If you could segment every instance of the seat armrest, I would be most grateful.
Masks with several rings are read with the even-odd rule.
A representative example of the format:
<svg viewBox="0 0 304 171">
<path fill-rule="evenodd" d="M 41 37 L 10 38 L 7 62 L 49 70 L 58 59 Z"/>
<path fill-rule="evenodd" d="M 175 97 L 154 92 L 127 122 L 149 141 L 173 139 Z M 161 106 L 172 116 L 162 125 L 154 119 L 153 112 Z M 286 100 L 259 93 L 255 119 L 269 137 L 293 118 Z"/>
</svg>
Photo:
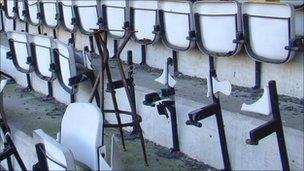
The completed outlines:
<svg viewBox="0 0 304 171">
<path fill-rule="evenodd" d="M 43 131 L 43 130 L 39 129 L 33 131 L 33 136 L 35 144 L 36 143 L 40 143 L 44 144 L 45 147 L 46 157 L 48 161 L 48 166 L 50 170 L 63 170 L 61 169 L 70 170 L 75 170 L 76 166 L 73 154 L 68 148 L 58 142 L 52 137 L 47 134 Z"/>
</svg>

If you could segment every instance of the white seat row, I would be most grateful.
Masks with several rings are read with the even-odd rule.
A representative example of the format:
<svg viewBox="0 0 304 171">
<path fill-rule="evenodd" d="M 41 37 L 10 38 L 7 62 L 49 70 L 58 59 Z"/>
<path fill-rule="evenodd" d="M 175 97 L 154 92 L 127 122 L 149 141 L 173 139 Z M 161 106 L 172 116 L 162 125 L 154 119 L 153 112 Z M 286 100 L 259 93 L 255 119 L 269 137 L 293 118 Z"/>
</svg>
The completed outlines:
<svg viewBox="0 0 304 171">
<path fill-rule="evenodd" d="M 181 51 L 189 50 L 196 44 L 203 53 L 214 56 L 231 56 L 237 54 L 242 46 L 242 42 L 245 42 L 246 51 L 254 59 L 262 62 L 279 63 L 283 63 L 289 61 L 294 55 L 293 51 L 287 48 L 292 45 L 292 40 L 296 39 L 295 31 L 294 12 L 294 6 L 287 4 L 291 3 L 298 6 L 304 5 L 303 1 L 299 2 L 287 1 L 289 3 L 265 3 L 243 2 L 242 4 L 235 1 L 198 1 L 194 3 L 187 1 L 126 1 L 122 0 L 114 1 L 109 0 L 97 1 L 93 0 L 85 1 L 74 1 L 68 0 L 60 1 L 30 0 L 25 3 L 19 2 L 14 4 L 14 1 L 5 1 L 7 17 L 12 18 L 16 17 L 14 11 L 16 12 L 21 20 L 25 19 L 19 13 L 25 14 L 27 21 L 34 25 L 38 25 L 43 22 L 48 27 L 55 28 L 61 24 L 67 31 L 74 32 L 78 27 L 83 34 L 91 34 L 93 30 L 103 27 L 109 29 L 108 34 L 115 39 L 120 39 L 124 37 L 124 33 L 123 28 L 130 28 L 137 31 L 133 37 L 138 43 L 147 44 L 153 43 L 161 37 L 165 45 L 172 50 Z M 24 10 L 20 9 L 24 6 Z"/>
<path fill-rule="evenodd" d="M 29 34 L 25 32 L 18 32 L 14 31 L 12 32 L 7 32 L 10 47 L 10 51 L 8 56 L 13 62 L 15 66 L 20 72 L 25 73 L 30 73 L 35 70 L 36 75 L 42 79 L 47 81 L 51 81 L 58 77 L 59 82 L 65 91 L 71 94 L 75 94 L 77 91 L 76 86 L 79 82 L 87 80 L 86 79 L 80 80 L 70 80 L 73 78 L 84 75 L 92 74 L 92 71 L 86 68 L 86 64 L 83 56 L 80 55 L 80 60 L 76 61 L 79 56 L 71 45 L 66 44 L 56 39 L 43 35 L 37 35 Z"/>
</svg>

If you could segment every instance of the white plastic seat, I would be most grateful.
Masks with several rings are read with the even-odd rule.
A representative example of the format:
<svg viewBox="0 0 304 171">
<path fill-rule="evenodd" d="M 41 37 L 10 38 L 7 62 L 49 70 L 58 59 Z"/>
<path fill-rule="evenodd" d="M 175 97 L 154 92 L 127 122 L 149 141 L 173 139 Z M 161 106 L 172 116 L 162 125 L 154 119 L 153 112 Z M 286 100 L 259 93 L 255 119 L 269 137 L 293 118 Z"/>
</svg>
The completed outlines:
<svg viewBox="0 0 304 171">
<path fill-rule="evenodd" d="M 31 59 L 31 55 L 29 46 L 28 41 L 28 33 L 22 32 L 13 31 L 11 32 L 7 32 L 7 34 L 9 42 L 10 50 L 11 54 L 11 58 L 17 70 L 23 73 L 30 73 L 32 68 L 29 60 Z"/>
<path fill-rule="evenodd" d="M 100 170 L 99 162 L 102 155 L 100 154 L 104 148 L 102 148 L 103 126 L 103 116 L 98 107 L 90 103 L 73 103 L 68 106 L 64 114 L 61 125 L 61 131 L 59 135 L 58 143 L 53 139 L 44 134 L 41 130 L 37 130 L 33 133 L 39 135 L 40 139 L 43 139 L 42 144 L 44 142 L 46 151 L 51 150 L 50 155 L 54 158 L 58 160 L 63 165 L 67 166 L 71 168 L 75 167 L 74 159 L 82 164 L 83 164 L 93 170 Z M 73 155 L 69 154 L 69 149 L 72 154 Z"/>
<path fill-rule="evenodd" d="M 193 6 L 193 11 L 195 20 L 196 30 L 199 36 L 197 39 L 197 44 L 199 48 L 202 52 L 212 56 L 230 56 L 234 55 L 240 51 L 241 44 L 233 41 L 237 39 L 241 32 L 241 21 L 239 7 L 238 3 L 234 1 L 196 1 Z"/>
<path fill-rule="evenodd" d="M 98 148 L 102 147 L 103 123 L 103 116 L 98 107 L 90 103 L 73 103 L 68 106 L 63 117 L 61 125 L 60 139 L 60 143 L 64 145 L 72 151 L 75 159 L 83 163 L 89 167 L 94 170 L 98 170 Z"/>
<path fill-rule="evenodd" d="M 75 16 L 73 8 L 73 1 L 71 0 L 59 0 L 59 11 L 62 18 L 63 19 L 61 24 L 62 24 L 65 29 L 66 30 L 70 32 L 75 32 L 76 30 L 75 24 L 76 24 Z"/>
<path fill-rule="evenodd" d="M 59 68 L 60 69 L 56 69 L 57 75 L 59 82 L 64 89 L 71 94 L 77 93 L 76 92 L 70 84 L 69 86 L 69 79 L 77 74 L 76 65 L 73 48 L 71 45 L 68 45 L 56 39 L 53 39 L 52 44 L 52 49 L 56 49 L 56 53 L 54 50 L 54 55 L 55 65 L 59 65 L 55 67 Z M 58 59 L 56 59 L 55 55 L 59 56 L 58 57 Z"/>
<path fill-rule="evenodd" d="M 261 62 L 276 63 L 283 63 L 287 62 L 292 59 L 294 55 L 294 51 L 288 50 L 284 48 L 289 45 L 291 39 L 292 41 L 295 37 L 294 9 L 291 5 L 279 3 L 261 3 L 245 2 L 242 6 L 245 47 L 247 52 L 253 59 Z"/>
<path fill-rule="evenodd" d="M 47 36 L 37 35 L 29 35 L 29 40 L 31 48 L 31 52 L 33 60 L 33 66 L 36 74 L 42 79 L 47 81 L 51 81 L 54 77 L 53 73 L 50 69 L 50 65 L 54 62 L 52 52 L 52 38 Z"/>
<path fill-rule="evenodd" d="M 16 18 L 16 1 L 14 0 L 3 0 L 4 6 L 4 12 L 6 16 L 8 19 L 12 19 Z"/>
<path fill-rule="evenodd" d="M 173 50 L 179 51 L 183 51 L 191 49 L 193 47 L 194 43 L 191 39 L 191 37 L 189 40 L 189 33 L 194 30 L 193 26 L 192 17 L 192 11 L 191 13 L 192 6 L 190 1 L 158 1 L 159 3 L 159 17 L 161 29 L 162 39 L 164 44 L 169 48 Z"/>
<path fill-rule="evenodd" d="M 105 0 L 103 1 L 102 2 L 102 7 L 103 19 L 107 25 L 106 26 L 110 31 L 108 32 L 110 36 L 116 39 L 121 39 L 124 37 L 125 33 L 124 31 L 116 31 L 118 30 L 122 30 L 124 26 L 126 19 L 127 12 L 126 11 L 126 3 L 128 3 L 124 0 L 114 0 L 116 1 L 110 0 Z"/>
<path fill-rule="evenodd" d="M 45 26 L 53 29 L 57 27 L 58 25 L 59 13 L 57 0 L 41 0 L 40 3 L 40 8 L 43 18 L 42 16 L 42 21 Z"/>
<path fill-rule="evenodd" d="M 35 26 L 38 26 L 40 23 L 40 17 L 39 4 L 38 0 L 27 0 L 25 5 L 27 16 L 27 21 L 31 24 Z"/>
<path fill-rule="evenodd" d="M 94 31 L 91 29 L 99 29 L 99 19 L 100 11 L 99 13 L 100 8 L 96 0 L 89 0 L 85 1 L 81 0 L 77 0 L 76 2 L 75 0 L 75 14 L 79 22 L 78 25 L 81 32 L 85 34 L 90 34 Z M 90 19 L 88 19 L 88 16 L 90 16 Z"/>
<path fill-rule="evenodd" d="M 154 26 L 157 25 L 157 17 L 158 1 L 130 1 L 130 10 L 131 24 L 133 28 L 136 32 L 133 34 L 133 38 L 138 42 L 142 44 L 149 44 L 153 43 L 157 40 L 157 36 L 153 33 L 154 29 Z"/>
<path fill-rule="evenodd" d="M 49 170 L 76 170 L 76 167 L 73 155 L 71 151 L 63 145 L 58 142 L 44 132 L 40 129 L 33 131 L 33 136 L 35 143 L 42 143 L 44 146 Z"/>
<path fill-rule="evenodd" d="M 25 6 L 25 1 L 23 0 L 17 0 L 17 5 L 18 13 L 18 17 L 19 21 L 25 22 L 26 21 L 25 14 L 26 11 Z"/>
</svg>

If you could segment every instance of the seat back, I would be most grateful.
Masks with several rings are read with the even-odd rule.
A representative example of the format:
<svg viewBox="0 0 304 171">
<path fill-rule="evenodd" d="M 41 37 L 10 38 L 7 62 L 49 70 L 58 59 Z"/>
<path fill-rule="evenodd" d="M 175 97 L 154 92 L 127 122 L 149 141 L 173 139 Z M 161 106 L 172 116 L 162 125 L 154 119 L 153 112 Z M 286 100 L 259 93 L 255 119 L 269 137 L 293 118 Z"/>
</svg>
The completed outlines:
<svg viewBox="0 0 304 171">
<path fill-rule="evenodd" d="M 14 19 L 16 16 L 16 0 L 3 0 L 4 10 L 4 12 L 7 18 L 10 19 Z"/>
<path fill-rule="evenodd" d="M 245 47 L 248 54 L 255 60 L 263 62 L 274 63 L 284 63 L 290 60 L 294 56 L 294 52 L 284 48 L 289 45 L 290 41 L 295 38 L 294 8 L 294 7 L 288 4 L 276 3 L 261 3 L 245 2 L 242 6 Z"/>
<path fill-rule="evenodd" d="M 69 84 L 69 79 L 77 74 L 75 59 L 74 55 L 74 51 L 72 46 L 64 43 L 54 38 L 52 42 L 53 56 L 56 68 L 56 72 L 59 82 L 64 89 L 71 94 L 75 93 L 73 89 Z"/>
<path fill-rule="evenodd" d="M 25 22 L 26 20 L 26 14 L 25 1 L 23 0 L 17 0 L 17 8 L 18 16 L 17 16 L 19 20 L 20 21 Z"/>
<path fill-rule="evenodd" d="M 133 28 L 133 30 L 138 31 L 134 33 L 133 38 L 138 42 L 142 44 L 150 44 L 156 41 L 156 34 L 153 33 L 154 29 L 154 25 L 157 25 L 157 17 L 158 1 L 129 1 L 130 3 L 130 16 L 131 24 Z"/>
<path fill-rule="evenodd" d="M 61 23 L 66 30 L 70 32 L 72 32 L 76 31 L 75 23 L 76 24 L 75 16 L 73 8 L 73 1 L 71 0 L 59 0 L 59 10 L 61 18 Z"/>
<path fill-rule="evenodd" d="M 38 0 L 28 0 L 24 2 L 28 2 L 25 5 L 27 17 L 27 21 L 31 24 L 35 26 L 38 26 L 40 23 L 40 17 L 41 17 L 40 15 L 39 4 Z"/>
<path fill-rule="evenodd" d="M 33 131 L 33 137 L 36 144 L 40 143 L 44 144 L 47 161 L 47 163 L 49 170 L 74 170 L 77 168 L 76 167 L 73 155 L 71 151 L 63 145 L 59 143 L 40 129 Z"/>
<path fill-rule="evenodd" d="M 44 25 L 50 28 L 55 28 L 57 27 L 59 22 L 58 23 L 59 17 L 59 13 L 57 0 L 42 0 L 40 3 L 40 8 L 42 16 L 42 21 Z"/>
<path fill-rule="evenodd" d="M 19 72 L 27 73 L 31 72 L 31 65 L 29 60 L 31 60 L 30 47 L 29 49 L 28 38 L 28 33 L 22 32 L 13 31 L 11 32 L 7 32 L 9 43 L 11 54 L 12 59 L 15 66 L 17 70 L 21 71 Z"/>
<path fill-rule="evenodd" d="M 193 30 L 192 15 L 192 6 L 190 1 L 159 1 L 159 19 L 161 27 L 162 33 L 162 39 L 164 44 L 169 48 L 173 50 L 180 51 L 184 51 L 189 49 L 195 44 L 189 38 L 188 40 L 189 34 L 189 32 Z"/>
<path fill-rule="evenodd" d="M 29 39 L 31 51 L 33 62 L 33 66 L 36 73 L 40 78 L 44 80 L 49 81 L 53 78 L 53 73 L 50 69 L 50 65 L 54 62 L 52 52 L 52 38 L 47 36 L 37 35 L 29 35 Z"/>
<path fill-rule="evenodd" d="M 103 130 L 103 119 L 102 114 L 98 108 L 98 107 L 90 103 L 73 103 L 68 106 L 63 117 L 61 125 L 61 134 L 60 136 L 61 144 L 65 146 L 71 150 L 76 160 L 84 164 L 94 171 L 99 169 L 98 149 L 102 146 Z"/>
<path fill-rule="evenodd" d="M 125 33 L 124 31 L 113 31 L 116 30 L 122 30 L 124 25 L 124 23 L 126 20 L 127 14 L 127 10 L 126 5 L 127 7 L 127 1 L 123 0 L 119 0 L 115 1 L 111 0 L 104 0 L 102 5 L 103 20 L 105 20 L 106 26 L 110 31 L 108 32 L 110 36 L 116 39 L 121 39 L 124 37 Z"/>
<path fill-rule="evenodd" d="M 98 4 L 96 0 L 89 0 L 85 1 L 81 0 L 77 0 L 76 2 L 75 0 L 75 10 L 74 8 L 76 18 L 78 19 L 78 25 L 81 32 L 85 34 L 90 34 L 94 31 L 91 29 L 98 29 L 99 27 L 99 17 L 100 13 L 99 12 L 100 8 L 98 8 Z M 90 19 L 86 18 L 90 15 Z"/>
<path fill-rule="evenodd" d="M 212 56 L 230 56 L 234 55 L 239 52 L 240 48 L 240 43 L 234 42 L 238 37 L 238 33 L 240 36 L 241 30 L 241 21 L 239 7 L 238 3 L 235 1 L 196 1 L 193 6 L 193 11 L 194 15 L 196 32 L 198 33 L 197 44 L 199 48 L 202 52 Z"/>
</svg>

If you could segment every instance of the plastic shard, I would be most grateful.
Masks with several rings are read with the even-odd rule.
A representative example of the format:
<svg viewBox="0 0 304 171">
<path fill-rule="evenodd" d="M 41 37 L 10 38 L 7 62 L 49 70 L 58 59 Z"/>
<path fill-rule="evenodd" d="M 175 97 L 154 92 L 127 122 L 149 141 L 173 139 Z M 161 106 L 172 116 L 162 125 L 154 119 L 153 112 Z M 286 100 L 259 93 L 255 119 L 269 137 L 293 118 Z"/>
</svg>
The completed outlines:
<svg viewBox="0 0 304 171">
<path fill-rule="evenodd" d="M 265 115 L 269 115 L 272 111 L 271 107 L 270 94 L 268 85 L 267 84 L 264 88 L 264 92 L 261 98 L 254 103 L 252 104 L 247 104 L 243 103 L 241 109 L 243 111 L 253 112 L 258 113 Z"/>
<path fill-rule="evenodd" d="M 169 72 L 168 67 L 168 66 L 165 62 L 163 72 L 161 76 L 158 78 L 154 80 L 164 85 L 168 85 L 167 84 L 171 87 L 174 87 L 176 85 L 176 81 L 175 80 L 171 75 Z"/>
<path fill-rule="evenodd" d="M 222 81 L 218 81 L 216 78 L 212 77 L 213 93 L 214 94 L 216 94 L 220 92 L 228 96 L 231 94 L 232 88 L 231 84 L 228 80 Z M 210 79 L 211 78 L 207 77 L 207 87 L 208 85 L 207 97 L 213 96 L 212 95 L 211 89 L 212 91 Z"/>
</svg>

